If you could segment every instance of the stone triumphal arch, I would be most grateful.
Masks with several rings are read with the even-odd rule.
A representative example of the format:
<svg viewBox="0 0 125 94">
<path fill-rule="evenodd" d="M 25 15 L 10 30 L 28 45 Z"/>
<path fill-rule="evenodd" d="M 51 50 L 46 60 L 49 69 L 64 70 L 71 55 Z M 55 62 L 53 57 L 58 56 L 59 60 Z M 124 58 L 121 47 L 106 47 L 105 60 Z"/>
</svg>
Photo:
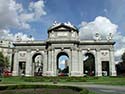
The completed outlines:
<svg viewBox="0 0 125 94">
<path fill-rule="evenodd" d="M 101 41 L 100 37 L 98 33 L 95 34 L 95 38 L 92 40 L 80 40 L 79 36 L 79 32 L 77 28 L 69 23 L 54 23 L 48 30 L 48 39 L 45 41 L 31 41 L 33 40 L 25 41 L 16 41 L 14 44 L 14 51 L 13 56 L 14 54 L 13 72 L 13 76 L 25 75 L 26 76 L 33 76 L 37 75 L 42 76 L 57 76 L 60 74 L 58 73 L 64 72 L 64 75 L 69 76 L 82 76 L 87 75 L 100 76 L 104 75 L 105 76 L 111 75 L 109 76 L 116 76 L 116 73 L 114 59 L 114 47 L 115 42 L 113 42 L 111 34 L 110 33 L 108 39 L 102 40 Z M 59 64 L 59 60 L 58 60 L 61 55 L 65 55 L 68 58 L 65 63 L 65 67 L 62 72 L 57 64 Z"/>
</svg>

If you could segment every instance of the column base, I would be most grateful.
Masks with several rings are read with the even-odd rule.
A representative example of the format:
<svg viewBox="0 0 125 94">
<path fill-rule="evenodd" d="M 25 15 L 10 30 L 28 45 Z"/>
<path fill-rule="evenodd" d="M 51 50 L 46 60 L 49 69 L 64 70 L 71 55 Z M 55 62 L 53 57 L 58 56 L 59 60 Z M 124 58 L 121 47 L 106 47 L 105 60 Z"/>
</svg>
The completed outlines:
<svg viewBox="0 0 125 94">
<path fill-rule="evenodd" d="M 12 71 L 12 76 L 19 76 L 17 71 Z"/>
<path fill-rule="evenodd" d="M 95 76 L 102 76 L 102 71 L 97 71 L 99 72 L 96 72 Z"/>
<path fill-rule="evenodd" d="M 47 71 L 43 73 L 43 76 L 56 76 L 53 71 Z"/>
<path fill-rule="evenodd" d="M 110 76 L 117 76 L 116 71 L 112 71 L 110 74 Z"/>
<path fill-rule="evenodd" d="M 33 76 L 31 72 L 26 72 L 25 76 L 29 77 L 32 76 Z"/>
<path fill-rule="evenodd" d="M 71 75 L 69 76 L 84 76 L 83 73 L 84 72 L 75 71 L 71 71 Z"/>
</svg>

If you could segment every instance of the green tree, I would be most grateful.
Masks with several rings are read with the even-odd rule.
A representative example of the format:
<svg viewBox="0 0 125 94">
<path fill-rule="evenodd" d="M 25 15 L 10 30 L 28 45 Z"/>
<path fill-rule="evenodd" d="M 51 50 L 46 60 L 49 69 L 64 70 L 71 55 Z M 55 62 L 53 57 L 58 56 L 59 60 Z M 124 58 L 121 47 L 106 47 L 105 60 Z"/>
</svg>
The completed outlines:
<svg viewBox="0 0 125 94">
<path fill-rule="evenodd" d="M 3 67 L 4 65 L 4 57 L 1 51 L 0 54 L 0 66 Z"/>
<path fill-rule="evenodd" d="M 125 62 L 125 51 L 122 55 L 122 57 L 121 57 L 123 62 Z"/>
<path fill-rule="evenodd" d="M 0 67 L 4 67 L 5 68 L 9 67 L 9 61 L 7 57 L 4 57 L 3 53 L 1 51 L 0 53 Z"/>
<path fill-rule="evenodd" d="M 4 57 L 4 63 L 6 68 L 10 67 L 9 66 L 9 58 L 8 57 Z"/>
</svg>

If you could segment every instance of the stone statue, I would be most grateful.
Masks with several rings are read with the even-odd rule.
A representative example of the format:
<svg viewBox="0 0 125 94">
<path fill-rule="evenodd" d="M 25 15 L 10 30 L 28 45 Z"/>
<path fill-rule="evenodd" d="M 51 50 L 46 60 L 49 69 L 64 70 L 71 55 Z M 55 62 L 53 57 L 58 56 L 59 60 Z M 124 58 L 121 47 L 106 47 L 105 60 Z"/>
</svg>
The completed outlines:
<svg viewBox="0 0 125 94">
<path fill-rule="evenodd" d="M 58 24 L 57 21 L 54 21 L 53 26 L 57 25 Z"/>
<path fill-rule="evenodd" d="M 113 39 L 113 37 L 112 33 L 109 33 L 109 34 L 106 39 L 108 40 L 108 41 Z"/>
<path fill-rule="evenodd" d="M 96 33 L 94 37 L 94 40 L 98 41 L 96 40 L 101 40 L 101 37 L 99 33 Z"/>
<path fill-rule="evenodd" d="M 16 41 L 18 42 L 22 41 L 21 37 L 20 36 L 16 36 Z"/>
</svg>

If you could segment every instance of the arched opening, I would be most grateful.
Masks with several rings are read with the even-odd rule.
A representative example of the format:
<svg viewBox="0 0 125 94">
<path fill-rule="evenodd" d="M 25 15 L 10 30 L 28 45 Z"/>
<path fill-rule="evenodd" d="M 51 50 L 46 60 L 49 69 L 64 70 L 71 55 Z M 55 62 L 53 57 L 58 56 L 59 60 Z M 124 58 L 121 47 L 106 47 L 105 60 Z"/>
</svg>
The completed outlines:
<svg viewBox="0 0 125 94">
<path fill-rule="evenodd" d="M 95 76 L 95 59 L 94 55 L 90 53 L 86 53 L 84 59 L 84 63 L 83 61 L 84 65 L 84 74 L 90 76 Z"/>
<path fill-rule="evenodd" d="M 57 56 L 57 72 L 58 76 L 68 76 L 69 72 L 69 61 L 68 63 L 69 58 L 68 54 L 64 52 L 60 52 Z"/>
<path fill-rule="evenodd" d="M 42 76 L 43 72 L 43 57 L 41 53 L 38 53 L 34 54 L 32 58 L 33 66 L 33 72 L 34 76 Z"/>
</svg>

